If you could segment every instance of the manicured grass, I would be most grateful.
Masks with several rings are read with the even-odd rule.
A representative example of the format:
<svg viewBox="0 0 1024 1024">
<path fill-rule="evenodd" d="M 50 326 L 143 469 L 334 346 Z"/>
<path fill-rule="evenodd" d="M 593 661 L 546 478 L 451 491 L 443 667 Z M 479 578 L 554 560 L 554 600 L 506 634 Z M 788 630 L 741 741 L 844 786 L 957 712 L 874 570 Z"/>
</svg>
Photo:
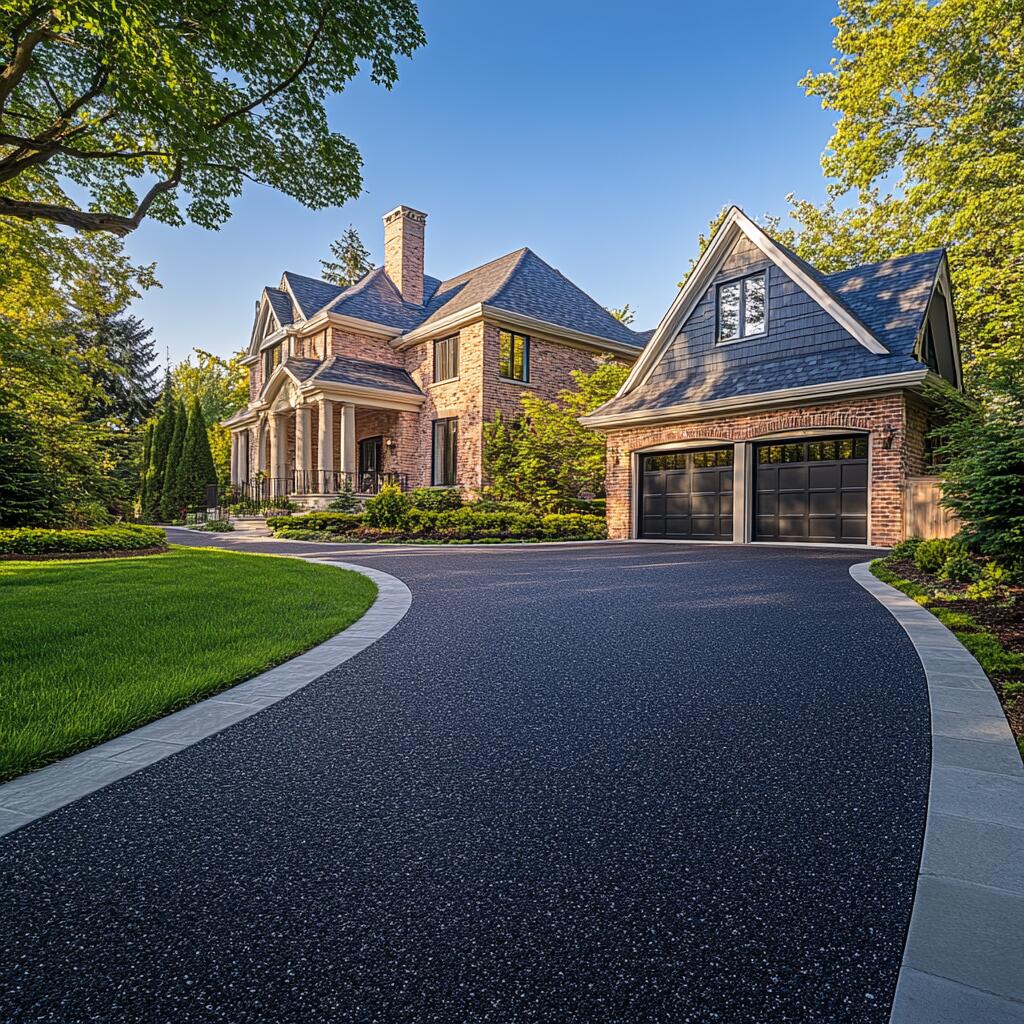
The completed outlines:
<svg viewBox="0 0 1024 1024">
<path fill-rule="evenodd" d="M 359 618 L 376 598 L 376 586 L 361 574 L 295 560 L 204 549 L 172 548 L 167 554 L 113 559 L 36 562 L 0 562 L 0 779 L 7 778 L 106 740 L 251 676 L 327 639 Z"/>
</svg>

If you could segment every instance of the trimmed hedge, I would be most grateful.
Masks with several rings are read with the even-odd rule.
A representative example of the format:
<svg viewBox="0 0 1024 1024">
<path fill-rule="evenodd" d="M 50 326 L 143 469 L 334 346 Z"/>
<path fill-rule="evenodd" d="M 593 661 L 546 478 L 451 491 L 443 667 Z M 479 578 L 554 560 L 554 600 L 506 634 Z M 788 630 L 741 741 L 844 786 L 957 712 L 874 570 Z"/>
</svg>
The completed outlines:
<svg viewBox="0 0 1024 1024">
<path fill-rule="evenodd" d="M 266 518 L 266 525 L 277 534 L 283 529 L 292 530 L 317 531 L 338 534 L 348 534 L 363 524 L 365 520 L 364 515 L 355 513 L 324 511 L 318 511 L 304 514 L 273 517 Z"/>
<path fill-rule="evenodd" d="M 0 529 L 0 555 L 32 555 L 66 553 L 71 554 L 91 552 L 134 550 L 166 546 L 166 536 L 163 530 L 156 527 L 130 524 L 121 524 L 115 526 L 92 529 L 73 529 L 61 530 L 33 528 Z"/>
</svg>

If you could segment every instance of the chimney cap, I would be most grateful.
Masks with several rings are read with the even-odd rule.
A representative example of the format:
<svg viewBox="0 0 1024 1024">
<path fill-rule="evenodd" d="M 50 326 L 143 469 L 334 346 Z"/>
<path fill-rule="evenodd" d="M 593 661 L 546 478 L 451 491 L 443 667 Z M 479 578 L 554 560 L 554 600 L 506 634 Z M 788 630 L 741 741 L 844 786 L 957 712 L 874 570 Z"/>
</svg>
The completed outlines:
<svg viewBox="0 0 1024 1024">
<path fill-rule="evenodd" d="M 426 221 L 428 214 L 405 205 L 398 205 L 383 216 L 383 220 L 386 225 L 399 217 L 407 217 L 412 220 L 422 222 Z"/>
</svg>

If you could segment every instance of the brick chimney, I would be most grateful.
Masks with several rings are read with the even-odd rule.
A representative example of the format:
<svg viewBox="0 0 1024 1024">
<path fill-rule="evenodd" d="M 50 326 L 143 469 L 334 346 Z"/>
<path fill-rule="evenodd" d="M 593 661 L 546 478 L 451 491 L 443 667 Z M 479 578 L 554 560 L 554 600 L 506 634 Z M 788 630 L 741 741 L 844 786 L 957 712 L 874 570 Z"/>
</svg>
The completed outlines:
<svg viewBox="0 0 1024 1024">
<path fill-rule="evenodd" d="M 406 302 L 422 306 L 424 299 L 424 243 L 426 214 L 401 204 L 384 216 L 384 260 L 386 273 L 398 289 Z"/>
</svg>

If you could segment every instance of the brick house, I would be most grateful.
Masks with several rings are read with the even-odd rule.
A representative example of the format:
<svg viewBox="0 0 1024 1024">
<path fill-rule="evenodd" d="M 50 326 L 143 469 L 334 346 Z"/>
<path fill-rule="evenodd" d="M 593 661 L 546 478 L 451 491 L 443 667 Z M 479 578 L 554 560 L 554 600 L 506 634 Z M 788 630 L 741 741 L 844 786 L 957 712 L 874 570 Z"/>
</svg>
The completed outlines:
<svg viewBox="0 0 1024 1024">
<path fill-rule="evenodd" d="M 904 537 L 908 480 L 926 472 L 930 460 L 928 434 L 963 389 L 946 254 L 937 249 L 825 276 L 783 247 L 734 206 L 694 268 L 617 396 L 582 421 L 608 435 L 608 535 L 615 538 L 856 543 L 888 546 Z"/>
<path fill-rule="evenodd" d="M 521 413 L 520 397 L 526 390 L 549 399 L 571 384 L 571 370 L 591 371 L 599 360 L 614 358 L 632 365 L 648 337 L 632 331 L 526 247 L 444 282 L 424 274 L 425 214 L 401 205 L 384 217 L 384 264 L 347 289 L 289 272 L 261 294 L 246 358 L 250 376 L 250 404 L 224 422 L 232 433 L 231 483 L 258 483 L 265 493 L 294 496 L 308 506 L 322 505 L 347 484 L 359 493 L 375 493 L 385 480 L 404 487 L 457 486 L 473 491 L 483 485 L 482 429 L 498 410 L 509 417 Z"/>
</svg>

